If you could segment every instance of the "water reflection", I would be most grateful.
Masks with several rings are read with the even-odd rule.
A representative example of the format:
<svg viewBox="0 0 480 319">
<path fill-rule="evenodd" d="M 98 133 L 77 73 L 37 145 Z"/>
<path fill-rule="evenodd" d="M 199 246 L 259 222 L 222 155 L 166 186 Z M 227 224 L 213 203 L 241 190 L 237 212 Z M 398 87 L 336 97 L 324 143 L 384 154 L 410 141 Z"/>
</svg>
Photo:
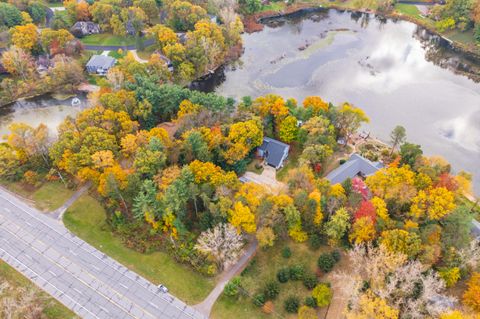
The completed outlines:
<svg viewBox="0 0 480 319">
<path fill-rule="evenodd" d="M 28 124 L 34 127 L 38 126 L 40 123 L 44 123 L 50 130 L 52 134 L 56 134 L 56 129 L 60 123 L 64 120 L 66 116 L 72 116 L 79 112 L 83 108 L 87 107 L 87 100 L 84 94 L 77 95 L 81 102 L 79 106 L 72 106 L 72 99 L 76 96 L 63 99 L 57 99 L 50 95 L 45 95 L 31 99 L 21 100 L 7 106 L 0 108 L 0 140 L 5 135 L 9 133 L 8 126 L 14 122 L 20 122 Z"/>
<path fill-rule="evenodd" d="M 277 93 L 287 97 L 294 97 L 300 100 L 309 95 L 319 95 L 335 103 L 349 101 L 365 109 L 372 121 L 368 127 L 374 135 L 387 140 L 390 131 L 398 123 L 406 127 L 410 141 L 422 144 L 426 153 L 443 155 L 457 169 L 464 169 L 474 173 L 476 190 L 480 191 L 480 94 L 480 85 L 468 78 L 474 79 L 479 67 L 471 58 L 459 54 L 446 47 L 444 40 L 430 34 L 412 23 L 380 19 L 368 14 L 355 14 L 330 10 L 301 17 L 266 21 L 267 27 L 261 32 L 244 36 L 245 51 L 241 64 L 227 67 L 222 75 L 226 81 L 213 77 L 212 82 L 202 83 L 204 90 L 215 90 L 220 94 L 237 98 L 247 95 L 254 97 L 270 93 Z"/>
</svg>

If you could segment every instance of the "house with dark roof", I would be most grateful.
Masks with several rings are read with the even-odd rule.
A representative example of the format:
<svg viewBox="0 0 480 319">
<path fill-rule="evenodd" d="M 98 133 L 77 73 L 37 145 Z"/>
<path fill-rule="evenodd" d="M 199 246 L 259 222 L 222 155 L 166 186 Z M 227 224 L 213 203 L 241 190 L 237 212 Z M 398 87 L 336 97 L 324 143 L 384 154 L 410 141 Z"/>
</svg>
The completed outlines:
<svg viewBox="0 0 480 319">
<path fill-rule="evenodd" d="M 344 181 L 349 178 L 353 178 L 359 176 L 363 178 L 369 176 L 373 174 L 381 168 L 383 168 L 383 164 L 379 162 L 372 162 L 358 154 L 354 153 L 350 157 L 346 162 L 339 167 L 329 173 L 326 177 L 332 184 L 342 183 Z"/>
<path fill-rule="evenodd" d="M 100 33 L 100 29 L 99 25 L 93 22 L 89 21 L 78 21 L 72 26 L 70 30 L 73 35 L 80 38 L 88 35 Z"/>
<path fill-rule="evenodd" d="M 264 137 L 262 145 L 257 149 L 257 154 L 264 159 L 266 164 L 275 168 L 278 169 L 282 167 L 285 160 L 288 156 L 290 146 L 277 140 L 268 137 Z"/>
<path fill-rule="evenodd" d="M 111 67 L 113 67 L 116 62 L 116 59 L 112 57 L 104 55 L 93 55 L 90 59 L 86 65 L 86 68 L 89 73 L 96 73 L 101 75 L 105 75 Z"/>
</svg>

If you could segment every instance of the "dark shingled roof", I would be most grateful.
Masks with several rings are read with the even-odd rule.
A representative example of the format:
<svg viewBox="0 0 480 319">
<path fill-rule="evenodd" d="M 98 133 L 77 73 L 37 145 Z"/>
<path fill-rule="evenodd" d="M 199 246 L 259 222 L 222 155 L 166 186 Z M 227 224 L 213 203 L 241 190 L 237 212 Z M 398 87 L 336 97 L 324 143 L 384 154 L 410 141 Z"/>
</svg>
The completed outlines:
<svg viewBox="0 0 480 319">
<path fill-rule="evenodd" d="M 378 170 L 384 166 L 378 162 L 372 162 L 358 154 L 355 153 L 351 155 L 348 161 L 336 169 L 329 173 L 326 177 L 332 184 L 342 183 L 344 181 L 349 178 L 352 178 L 360 174 L 364 176 L 368 176 L 374 174 Z"/>
<path fill-rule="evenodd" d="M 265 155 L 265 159 L 268 164 L 277 168 L 281 165 L 284 159 L 284 155 L 289 149 L 289 145 L 288 145 L 277 140 L 266 137 L 264 137 L 263 142 L 259 149 L 263 151 Z"/>
</svg>

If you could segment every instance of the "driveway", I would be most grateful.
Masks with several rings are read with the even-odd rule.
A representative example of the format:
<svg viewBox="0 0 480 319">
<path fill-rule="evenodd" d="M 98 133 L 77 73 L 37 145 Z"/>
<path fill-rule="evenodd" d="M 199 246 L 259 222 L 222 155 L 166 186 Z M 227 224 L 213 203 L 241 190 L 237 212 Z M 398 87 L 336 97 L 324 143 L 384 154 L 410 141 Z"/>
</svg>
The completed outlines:
<svg viewBox="0 0 480 319">
<path fill-rule="evenodd" d="M 287 186 L 283 183 L 276 180 L 276 169 L 265 164 L 262 174 L 258 174 L 251 172 L 247 172 L 242 176 L 242 180 L 259 184 L 268 188 L 273 193 L 278 193 L 283 190 Z"/>
<path fill-rule="evenodd" d="M 168 319 L 178 318 L 185 319 L 206 317 L 170 294 L 160 292 L 156 286 L 104 254 L 69 232 L 60 222 L 42 214 L 0 188 L 0 258 L 16 269 L 81 317 L 89 319 L 110 319 L 139 318 L 150 319 L 157 318 Z"/>
</svg>

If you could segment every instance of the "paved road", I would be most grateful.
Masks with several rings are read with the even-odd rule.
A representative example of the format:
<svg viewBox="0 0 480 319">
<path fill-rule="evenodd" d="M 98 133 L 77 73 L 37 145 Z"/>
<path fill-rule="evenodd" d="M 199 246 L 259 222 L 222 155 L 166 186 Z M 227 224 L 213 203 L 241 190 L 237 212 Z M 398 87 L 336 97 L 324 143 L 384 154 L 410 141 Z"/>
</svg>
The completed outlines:
<svg viewBox="0 0 480 319">
<path fill-rule="evenodd" d="M 138 275 L 97 250 L 69 232 L 62 224 L 28 206 L 12 195 L 0 188 L 0 258 L 18 270 L 77 314 L 83 318 L 107 319 L 146 318 L 176 319 L 207 318 L 172 295 L 159 292 L 157 287 Z"/>
</svg>

